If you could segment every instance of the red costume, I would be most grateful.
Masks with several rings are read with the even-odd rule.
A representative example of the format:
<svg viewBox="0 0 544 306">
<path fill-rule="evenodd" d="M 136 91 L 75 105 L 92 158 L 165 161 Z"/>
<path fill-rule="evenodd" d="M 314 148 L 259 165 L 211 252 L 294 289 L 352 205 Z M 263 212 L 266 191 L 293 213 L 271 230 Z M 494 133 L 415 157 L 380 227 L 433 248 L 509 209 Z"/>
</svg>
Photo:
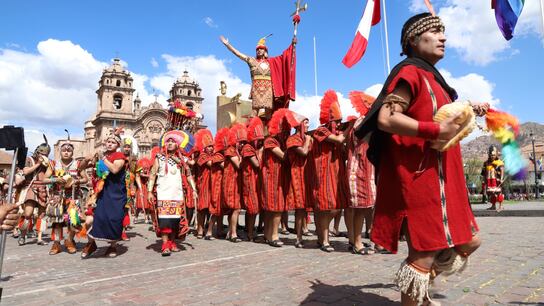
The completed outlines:
<svg viewBox="0 0 544 306">
<path fill-rule="evenodd" d="M 288 157 L 290 167 L 290 176 L 289 185 L 286 198 L 286 205 L 288 210 L 304 209 L 308 206 L 306 194 L 306 188 L 305 169 L 307 161 L 307 156 L 303 156 L 297 153 L 296 149 L 304 146 L 304 135 L 298 132 L 296 134 L 289 136 L 286 142 L 287 155 Z M 288 117 L 292 119 L 288 121 L 291 127 L 298 127 L 306 118 L 294 113 L 292 111 Z"/>
<path fill-rule="evenodd" d="M 235 157 L 241 158 L 237 150 L 237 144 L 241 141 L 247 141 L 247 132 L 245 126 L 239 123 L 232 126 L 229 132 L 229 144 L 224 154 L 225 158 L 223 178 L 223 192 L 224 202 L 227 208 L 232 209 L 241 209 L 241 198 L 240 194 L 242 189 L 242 178 L 239 168 L 238 170 L 230 158 Z"/>
<path fill-rule="evenodd" d="M 468 201 L 460 149 L 459 144 L 442 153 L 430 148 L 429 143 L 423 138 L 385 134 L 381 139 L 382 147 L 379 166 L 379 176 L 372 239 L 376 243 L 393 252 L 397 252 L 398 240 L 402 224 L 406 222 L 412 245 L 417 251 L 427 251 L 440 250 L 471 242 L 473 232 L 478 229 Z M 391 93 L 401 79 L 409 85 L 413 99 L 404 114 L 421 122 L 433 122 L 433 113 L 443 105 L 452 102 L 444 89 L 435 79 L 435 74 L 410 64 L 401 68 L 386 88 L 387 93 Z"/>
<path fill-rule="evenodd" d="M 144 157 L 137 161 L 137 169 L 136 171 L 140 179 L 141 184 L 141 188 L 137 188 L 136 193 L 136 208 L 138 209 L 147 210 L 151 209 L 151 205 L 147 198 L 148 193 L 147 186 L 150 170 L 154 162 L 149 159 Z"/>
<path fill-rule="evenodd" d="M 209 212 L 216 216 L 220 216 L 223 214 L 224 206 L 225 206 L 223 196 L 223 165 L 225 157 L 222 152 L 227 148 L 228 144 L 228 138 L 229 128 L 223 128 L 218 130 L 215 138 L 214 147 L 215 152 L 212 159 L 212 208 Z"/>
<path fill-rule="evenodd" d="M 196 147 L 200 154 L 197 160 L 197 164 L 199 168 L 197 180 L 198 196 L 197 211 L 209 209 L 211 205 L 212 192 L 211 191 L 211 164 L 212 155 L 208 152 L 213 144 L 213 137 L 210 131 L 206 129 L 202 129 L 195 133 L 195 137 Z"/>
<path fill-rule="evenodd" d="M 250 159 L 256 157 L 260 164 L 260 158 L 256 149 L 251 143 L 255 143 L 255 141 L 264 139 L 263 125 L 261 120 L 257 117 L 253 117 L 250 122 L 247 129 L 248 139 L 250 143 L 246 143 L 242 148 L 242 178 L 243 176 L 242 185 L 243 185 L 242 192 L 244 209 L 246 209 L 248 214 L 258 214 L 261 205 L 261 185 L 262 183 L 260 173 L 251 163 Z"/>
</svg>

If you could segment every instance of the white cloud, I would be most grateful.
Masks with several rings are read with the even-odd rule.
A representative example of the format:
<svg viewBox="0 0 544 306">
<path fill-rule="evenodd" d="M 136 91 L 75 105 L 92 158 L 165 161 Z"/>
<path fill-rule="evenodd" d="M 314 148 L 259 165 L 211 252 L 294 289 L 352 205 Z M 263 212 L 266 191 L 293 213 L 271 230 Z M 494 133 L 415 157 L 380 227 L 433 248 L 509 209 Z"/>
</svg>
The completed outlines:
<svg viewBox="0 0 544 306">
<path fill-rule="evenodd" d="M 79 124 L 89 117 L 95 109 L 96 101 L 95 90 L 102 71 L 106 64 L 94 59 L 91 54 L 79 46 L 69 41 L 62 41 L 50 39 L 39 43 L 37 47 L 38 53 L 34 54 L 8 49 L 0 49 L 0 110 L 0 121 L 17 121 L 38 122 L 50 125 L 63 126 Z"/>
<path fill-rule="evenodd" d="M 152 67 L 157 68 L 159 67 L 159 64 L 155 58 L 153 57 L 150 62 L 152 66 Z"/>
<path fill-rule="evenodd" d="M 435 5 L 435 9 L 446 25 L 447 46 L 455 49 L 465 61 L 479 65 L 486 65 L 503 57 L 511 56 L 518 52 L 512 49 L 510 43 L 503 38 L 500 32 L 495 19 L 494 12 L 491 8 L 489 1 L 460 0 L 449 0 L 446 5 L 439 8 Z M 542 36 L 542 31 L 541 24 L 539 20 L 539 8 L 538 1 L 526 1 L 524 9 L 519 19 L 519 23 L 515 30 L 514 38 L 521 35 L 536 34 Z"/>
<path fill-rule="evenodd" d="M 216 128 L 216 98 L 219 93 L 220 81 L 225 81 L 228 89 L 227 96 L 233 96 L 238 93 L 242 93 L 242 99 L 247 99 L 249 95 L 250 84 L 244 82 L 237 76 L 232 73 L 228 68 L 225 60 L 219 59 L 213 55 L 203 56 L 186 56 L 180 57 L 166 54 L 161 56 L 166 63 L 167 71 L 150 78 L 150 85 L 155 88 L 165 96 L 168 96 L 169 91 L 176 79 L 182 76 L 184 70 L 188 71 L 190 77 L 196 80 L 200 85 L 204 99 L 201 112 L 205 116 L 204 123 L 214 132 Z"/>
<path fill-rule="evenodd" d="M 213 28 L 218 28 L 218 26 L 211 17 L 208 16 L 203 19 L 203 21 L 208 27 Z"/>
<path fill-rule="evenodd" d="M 468 100 L 476 102 L 487 102 L 491 104 L 491 106 L 495 107 L 500 103 L 499 99 L 493 96 L 494 83 L 492 83 L 483 76 L 475 73 L 470 73 L 466 75 L 458 77 L 453 77 L 449 71 L 440 68 L 440 72 L 446 80 L 446 81 L 451 87 L 455 88 L 459 96 L 458 100 L 463 101 Z"/>
</svg>

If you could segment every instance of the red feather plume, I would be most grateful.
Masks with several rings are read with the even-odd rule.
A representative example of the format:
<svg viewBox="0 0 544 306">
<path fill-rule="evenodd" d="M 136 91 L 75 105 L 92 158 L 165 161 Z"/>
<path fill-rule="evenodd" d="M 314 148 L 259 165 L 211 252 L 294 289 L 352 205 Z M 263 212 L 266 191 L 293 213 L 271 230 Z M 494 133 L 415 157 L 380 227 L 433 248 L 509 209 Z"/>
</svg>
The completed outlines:
<svg viewBox="0 0 544 306">
<path fill-rule="evenodd" d="M 151 160 L 154 161 L 156 157 L 156 156 L 161 150 L 162 149 L 158 146 L 156 146 L 152 148 L 151 153 Z"/>
<path fill-rule="evenodd" d="M 360 91 L 351 91 L 349 94 L 349 98 L 354 109 L 358 112 L 360 116 L 366 116 L 371 106 L 374 102 L 375 98 Z"/>
<path fill-rule="evenodd" d="M 253 117 L 249 122 L 247 129 L 248 139 L 249 141 L 253 141 L 259 139 L 264 139 L 264 126 L 261 119 L 258 117 Z"/>
<path fill-rule="evenodd" d="M 217 131 L 215 138 L 214 150 L 217 152 L 225 150 L 228 144 L 229 133 L 229 129 L 227 128 L 221 128 L 221 129 Z"/>
<path fill-rule="evenodd" d="M 233 124 L 229 131 L 229 140 L 228 145 L 233 146 L 238 142 L 243 140 L 247 141 L 247 133 L 245 125 L 244 125 L 240 123 L 237 123 Z"/>
<path fill-rule="evenodd" d="M 269 134 L 273 136 L 279 134 L 282 130 L 282 125 L 287 113 L 290 111 L 286 108 L 280 108 L 274 112 L 268 124 Z"/>
<path fill-rule="evenodd" d="M 320 119 L 320 124 L 325 124 L 331 121 L 330 118 L 330 114 L 331 108 L 333 104 L 338 103 L 338 99 L 337 95 L 335 91 L 330 89 L 325 92 L 325 93 L 321 101 L 320 106 L 320 114 L 319 121 Z"/>
<path fill-rule="evenodd" d="M 204 148 L 204 143 L 203 145 L 204 137 L 209 136 L 212 140 L 213 138 L 213 137 L 211 133 L 212 132 L 207 129 L 201 129 L 197 131 L 194 136 L 195 140 L 195 150 L 198 151 L 202 151 Z"/>
</svg>

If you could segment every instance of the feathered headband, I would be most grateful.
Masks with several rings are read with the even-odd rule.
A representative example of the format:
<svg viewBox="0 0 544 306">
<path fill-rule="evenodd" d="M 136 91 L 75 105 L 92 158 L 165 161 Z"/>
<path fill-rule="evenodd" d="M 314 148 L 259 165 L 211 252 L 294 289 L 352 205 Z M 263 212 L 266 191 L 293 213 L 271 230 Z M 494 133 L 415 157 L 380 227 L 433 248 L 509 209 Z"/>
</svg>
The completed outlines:
<svg viewBox="0 0 544 306">
<path fill-rule="evenodd" d="M 285 120 L 286 118 L 287 122 L 291 128 L 295 128 L 300 126 L 303 121 L 308 119 L 308 118 L 304 116 L 290 110 L 288 110 L 285 115 Z"/>
<path fill-rule="evenodd" d="M 51 148 L 48 142 L 48 140 L 44 133 L 42 135 L 44 139 L 44 143 L 41 144 L 37 146 L 36 150 L 35 148 L 35 153 L 47 156 L 50 154 Z"/>
<path fill-rule="evenodd" d="M 227 128 L 222 128 L 217 131 L 215 138 L 214 147 L 214 152 L 218 152 L 222 151 L 226 149 L 228 145 L 229 133 L 229 129 Z"/>
<path fill-rule="evenodd" d="M 264 126 L 261 119 L 258 117 L 253 117 L 249 122 L 247 129 L 248 139 L 250 141 L 260 140 L 264 139 Z"/>
<path fill-rule="evenodd" d="M 342 115 L 336 92 L 333 90 L 327 90 L 324 95 L 321 101 L 320 108 L 320 124 L 325 124 L 333 121 L 342 119 Z"/>
<path fill-rule="evenodd" d="M 247 132 L 246 128 L 243 124 L 239 123 L 236 123 L 230 128 L 229 133 L 229 145 L 232 146 L 236 145 L 236 143 L 243 141 L 247 141 Z"/>
<path fill-rule="evenodd" d="M 195 134 L 196 150 L 201 151 L 205 149 L 205 148 L 214 145 L 213 136 L 210 130 L 206 129 L 199 129 Z"/>
<path fill-rule="evenodd" d="M 374 102 L 375 98 L 360 91 L 351 91 L 349 94 L 349 98 L 353 107 L 359 114 L 362 117 L 366 116 L 370 108 Z"/>
<path fill-rule="evenodd" d="M 67 133 L 67 140 L 61 144 L 60 148 L 62 149 L 63 147 L 67 146 L 72 148 L 72 150 L 74 149 L 74 145 L 70 142 L 71 138 L 70 140 L 70 134 L 68 130 L 67 129 L 63 130 Z"/>
<path fill-rule="evenodd" d="M 282 132 L 286 130 L 290 129 L 290 127 L 286 119 L 286 114 L 290 111 L 286 108 L 280 108 L 274 112 L 268 124 L 268 130 L 270 135 L 273 136 L 277 135 Z"/>
</svg>

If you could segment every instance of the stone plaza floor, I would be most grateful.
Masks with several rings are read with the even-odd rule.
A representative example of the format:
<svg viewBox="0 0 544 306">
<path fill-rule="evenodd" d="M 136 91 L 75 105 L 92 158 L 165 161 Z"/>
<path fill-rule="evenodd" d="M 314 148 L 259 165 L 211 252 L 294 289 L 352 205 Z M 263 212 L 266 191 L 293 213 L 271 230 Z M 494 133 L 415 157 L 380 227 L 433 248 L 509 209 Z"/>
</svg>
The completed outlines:
<svg viewBox="0 0 544 306">
<path fill-rule="evenodd" d="M 90 259 L 81 260 L 79 252 L 73 256 L 65 252 L 54 256 L 48 255 L 50 246 L 39 246 L 34 243 L 18 247 L 16 239 L 8 238 L 6 247 L 1 286 L 3 290 L 2 305 L 73 305 L 77 304 L 100 305 L 170 305 L 174 304 L 195 305 L 399 305 L 400 294 L 392 283 L 392 278 L 407 251 L 404 242 L 397 255 L 354 255 L 348 252 L 346 238 L 332 238 L 336 253 L 325 253 L 316 248 L 315 237 L 310 237 L 303 250 L 293 247 L 295 235 L 280 236 L 287 244 L 280 248 L 273 248 L 264 244 L 245 242 L 235 244 L 224 240 L 206 241 L 190 236 L 183 245 L 184 250 L 169 257 L 161 257 L 159 243 L 146 224 L 136 224 L 130 232 L 131 241 L 119 243 L 120 256 L 112 259 L 103 257 L 107 245 L 99 243 L 99 249 Z M 471 263 L 463 275 L 437 279 L 433 289 L 434 299 L 445 305 L 544 305 L 544 219 L 536 217 L 482 217 L 477 219 L 481 228 L 482 246 L 471 258 Z M 80 241 L 77 248 L 82 249 L 85 241 Z"/>
</svg>

